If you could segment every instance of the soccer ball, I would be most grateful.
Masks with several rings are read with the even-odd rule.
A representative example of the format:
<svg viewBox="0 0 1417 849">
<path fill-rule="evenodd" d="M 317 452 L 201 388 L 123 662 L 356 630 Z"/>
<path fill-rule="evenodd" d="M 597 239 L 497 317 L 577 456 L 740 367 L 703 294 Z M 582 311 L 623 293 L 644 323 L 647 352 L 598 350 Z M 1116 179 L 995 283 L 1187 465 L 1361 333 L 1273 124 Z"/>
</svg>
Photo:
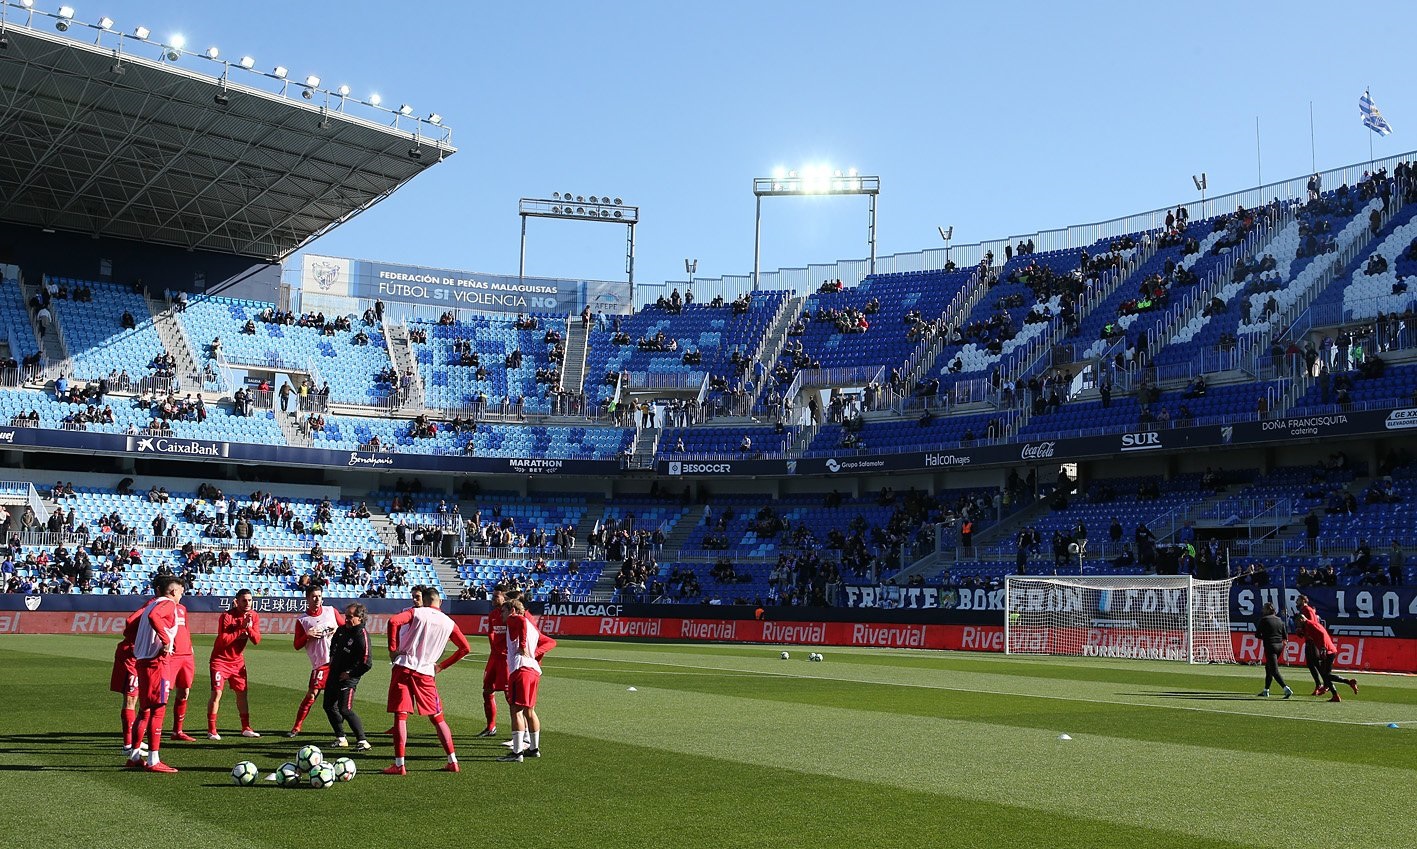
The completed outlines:
<svg viewBox="0 0 1417 849">
<path fill-rule="evenodd" d="M 789 652 L 783 651 L 780 655 L 780 660 L 788 660 L 790 657 Z"/>
<path fill-rule="evenodd" d="M 259 774 L 259 770 L 255 764 L 249 761 L 243 761 L 235 765 L 231 772 L 232 781 L 237 785 L 242 786 L 251 786 L 255 784 Z"/>
<path fill-rule="evenodd" d="M 294 763 L 286 762 L 281 765 L 275 772 L 277 786 L 288 787 L 299 785 L 301 778 L 301 774 Z"/>
<path fill-rule="evenodd" d="M 333 763 L 334 774 L 337 780 L 342 781 L 351 781 L 357 775 L 357 767 L 354 761 L 347 757 L 341 757 Z"/>
<path fill-rule="evenodd" d="M 298 750 L 296 765 L 299 771 L 303 773 L 308 772 L 314 767 L 319 765 L 324 762 L 322 751 L 317 747 L 313 745 L 307 745 Z"/>
<path fill-rule="evenodd" d="M 809 661 L 814 662 L 818 662 L 822 661 L 823 657 L 820 653 L 812 652 L 814 653 L 809 654 Z"/>
<path fill-rule="evenodd" d="M 331 764 L 322 762 L 312 767 L 308 772 L 308 780 L 312 787 L 322 789 L 332 786 L 336 781 L 335 769 Z"/>
</svg>

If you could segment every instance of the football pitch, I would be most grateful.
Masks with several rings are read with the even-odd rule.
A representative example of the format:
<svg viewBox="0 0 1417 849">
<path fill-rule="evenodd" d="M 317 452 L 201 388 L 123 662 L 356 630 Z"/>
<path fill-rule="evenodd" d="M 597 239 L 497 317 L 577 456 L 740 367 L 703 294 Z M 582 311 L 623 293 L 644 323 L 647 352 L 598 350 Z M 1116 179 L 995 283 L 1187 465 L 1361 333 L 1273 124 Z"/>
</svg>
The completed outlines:
<svg viewBox="0 0 1417 849">
<path fill-rule="evenodd" d="M 1255 668 L 795 646 L 786 662 L 775 647 L 650 644 L 566 640 L 546 659 L 541 696 L 543 758 L 519 764 L 494 762 L 507 735 L 480 740 L 482 640 L 469 660 L 439 677 L 463 772 L 441 773 L 442 752 L 427 721 L 411 719 L 408 777 L 377 775 L 392 758 L 383 701 L 389 674 L 382 662 L 364 679 L 358 704 L 375 748 L 356 757 L 361 775 L 329 789 L 233 786 L 227 773 L 237 761 L 252 760 L 267 774 L 307 742 L 329 749 L 330 733 L 318 703 L 298 741 L 284 738 L 304 689 L 309 662 L 275 635 L 249 650 L 253 721 L 263 739 L 240 738 L 233 695 L 224 697 L 221 742 L 205 740 L 208 639 L 197 646 L 198 676 L 186 724 L 198 743 L 164 743 L 163 758 L 182 772 L 164 776 L 121 770 L 117 695 L 106 691 L 116 637 L 6 636 L 0 639 L 0 834 L 6 847 L 150 845 L 233 847 L 435 845 L 513 842 L 541 847 L 938 846 L 1117 847 L 1280 847 L 1333 841 L 1344 848 L 1417 846 L 1411 789 L 1417 779 L 1417 678 L 1359 675 L 1361 693 L 1335 705 L 1309 696 L 1311 681 L 1304 669 L 1287 670 L 1295 699 L 1257 699 L 1263 672 Z M 824 663 L 806 662 L 813 649 L 825 653 Z"/>
</svg>

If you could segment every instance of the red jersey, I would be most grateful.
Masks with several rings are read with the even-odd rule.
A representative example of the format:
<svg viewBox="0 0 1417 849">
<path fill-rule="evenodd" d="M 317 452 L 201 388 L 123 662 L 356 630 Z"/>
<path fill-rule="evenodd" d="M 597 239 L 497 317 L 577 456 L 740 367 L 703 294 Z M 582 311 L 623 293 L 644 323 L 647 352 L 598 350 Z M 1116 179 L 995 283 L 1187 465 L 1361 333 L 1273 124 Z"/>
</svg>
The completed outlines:
<svg viewBox="0 0 1417 849">
<path fill-rule="evenodd" d="M 243 653 L 248 641 L 259 645 L 261 637 L 258 612 L 251 610 L 244 614 L 236 614 L 228 610 L 220 615 L 215 639 L 210 656 L 210 664 L 239 664 L 244 660 Z"/>
<path fill-rule="evenodd" d="M 488 634 L 490 649 L 490 659 L 505 663 L 506 657 L 506 646 L 507 630 L 502 609 L 495 606 L 488 615 Z"/>
<path fill-rule="evenodd" d="M 136 660 L 152 660 L 173 649 L 179 628 L 180 614 L 180 606 L 167 597 L 161 597 L 149 603 L 143 610 L 138 622 L 138 627 L 135 639 L 134 652 Z"/>
<path fill-rule="evenodd" d="M 148 599 L 126 618 L 116 656 L 130 658 L 132 657 L 140 621 L 149 604 L 156 599 Z"/>
<path fill-rule="evenodd" d="M 188 656 L 193 655 L 193 649 L 190 632 L 187 622 L 188 612 L 184 605 L 179 604 L 176 605 L 178 613 L 178 627 L 175 637 L 173 654 L 177 656 Z"/>
<path fill-rule="evenodd" d="M 1318 647 L 1328 654 L 1337 654 L 1336 644 L 1327 630 L 1315 617 L 1308 619 L 1300 619 L 1297 630 L 1306 640 L 1311 641 Z"/>
</svg>

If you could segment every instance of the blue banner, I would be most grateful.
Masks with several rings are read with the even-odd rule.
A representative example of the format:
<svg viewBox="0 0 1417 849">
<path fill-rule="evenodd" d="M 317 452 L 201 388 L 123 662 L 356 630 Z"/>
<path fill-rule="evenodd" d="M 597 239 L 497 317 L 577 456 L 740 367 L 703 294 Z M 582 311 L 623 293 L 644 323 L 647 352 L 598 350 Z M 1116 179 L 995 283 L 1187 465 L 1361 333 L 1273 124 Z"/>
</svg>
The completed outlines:
<svg viewBox="0 0 1417 849">
<path fill-rule="evenodd" d="M 1236 585 L 1231 590 L 1231 623 L 1234 630 L 1251 631 L 1264 603 L 1271 603 L 1279 610 L 1292 612 L 1297 606 L 1298 595 L 1305 594 L 1321 617 L 1335 634 L 1351 636 L 1417 637 L 1417 587 L 1362 586 L 1297 588 L 1276 586 L 1262 587 Z M 905 611 L 940 610 L 940 621 L 974 621 L 978 612 L 987 611 L 994 613 L 992 620 L 999 620 L 1005 601 L 1003 589 L 936 587 L 853 586 L 845 587 L 842 597 L 845 607 Z"/>
<path fill-rule="evenodd" d="M 37 428 L 0 427 L 0 447 L 26 447 L 84 453 L 97 453 L 181 460 L 219 460 L 239 463 L 353 468 L 395 472 L 416 471 L 489 474 L 550 475 L 556 474 L 598 476 L 619 473 L 619 460 L 579 460 L 548 458 L 509 458 L 340 450 L 169 437 L 132 436 L 119 434 Z"/>
<path fill-rule="evenodd" d="M 586 305 L 596 312 L 625 313 L 630 311 L 629 282 L 596 281 L 508 276 L 306 254 L 302 259 L 301 286 L 303 292 L 314 294 L 489 312 L 579 314 Z"/>
</svg>

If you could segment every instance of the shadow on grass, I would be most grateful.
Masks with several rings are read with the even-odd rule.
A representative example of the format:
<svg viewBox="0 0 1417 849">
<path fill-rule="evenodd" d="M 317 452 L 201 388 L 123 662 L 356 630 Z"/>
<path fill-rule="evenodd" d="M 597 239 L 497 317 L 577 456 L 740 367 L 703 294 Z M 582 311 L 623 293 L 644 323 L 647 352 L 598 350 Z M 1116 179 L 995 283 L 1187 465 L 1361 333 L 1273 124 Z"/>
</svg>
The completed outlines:
<svg viewBox="0 0 1417 849">
<path fill-rule="evenodd" d="M 1119 695 L 1141 697 L 1155 697 L 1159 698 L 1222 701 L 1251 700 L 1255 698 L 1252 694 L 1238 693 L 1231 691 L 1165 691 L 1163 692 L 1145 692 L 1123 693 Z"/>
</svg>

